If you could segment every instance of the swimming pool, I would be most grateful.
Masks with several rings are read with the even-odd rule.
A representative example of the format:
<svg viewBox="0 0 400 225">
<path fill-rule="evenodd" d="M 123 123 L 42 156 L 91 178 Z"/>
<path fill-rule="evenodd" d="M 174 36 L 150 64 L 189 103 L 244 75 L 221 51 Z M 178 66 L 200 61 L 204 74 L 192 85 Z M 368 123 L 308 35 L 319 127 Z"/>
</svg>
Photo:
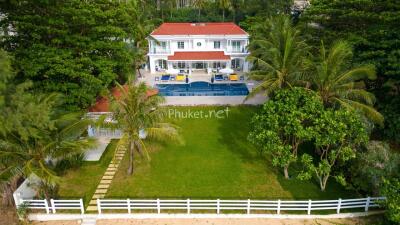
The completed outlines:
<svg viewBox="0 0 400 225">
<path fill-rule="evenodd" d="M 159 90 L 160 95 L 165 96 L 243 96 L 248 95 L 249 91 L 245 83 L 233 83 L 227 84 L 213 83 L 213 84 L 206 82 L 193 82 L 188 84 L 157 84 L 156 86 Z"/>
</svg>

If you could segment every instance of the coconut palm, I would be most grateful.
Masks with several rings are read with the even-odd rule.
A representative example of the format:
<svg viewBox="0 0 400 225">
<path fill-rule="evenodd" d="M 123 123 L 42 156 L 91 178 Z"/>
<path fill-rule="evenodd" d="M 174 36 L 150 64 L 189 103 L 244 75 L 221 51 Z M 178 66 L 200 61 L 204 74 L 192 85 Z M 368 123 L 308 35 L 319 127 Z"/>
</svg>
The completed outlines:
<svg viewBox="0 0 400 225">
<path fill-rule="evenodd" d="M 218 6 L 221 10 L 222 8 L 223 18 L 223 23 L 225 20 L 225 10 L 231 10 L 232 8 L 232 4 L 231 0 L 218 0 Z"/>
<path fill-rule="evenodd" d="M 13 122 L 17 121 L 26 126 L 26 131 L 17 130 L 14 126 L 3 127 L 4 130 L 0 136 L 0 161 L 4 168 L 2 168 L 2 174 L 7 175 L 12 179 L 11 175 L 28 177 L 32 174 L 39 178 L 44 187 L 55 187 L 58 181 L 58 176 L 54 169 L 58 161 L 70 158 L 78 154 L 82 154 L 86 150 L 95 146 L 95 140 L 88 138 L 82 137 L 87 128 L 93 122 L 88 119 L 82 119 L 83 113 L 65 113 L 57 110 L 58 96 L 54 94 L 44 97 L 37 97 L 37 104 L 40 108 L 43 118 L 47 119 L 45 123 L 38 125 L 34 124 L 30 124 L 31 120 L 27 117 L 19 115 L 15 120 L 11 118 Z M 47 191 L 43 190 L 45 197 L 50 198 Z M 24 111 L 25 115 L 29 112 Z M 24 132 L 28 132 L 27 136 Z"/>
<path fill-rule="evenodd" d="M 373 94 L 365 90 L 365 85 L 363 80 L 368 79 L 375 79 L 376 75 L 374 67 L 370 65 L 352 66 L 351 61 L 353 55 L 351 46 L 346 41 L 339 41 L 334 43 L 328 51 L 322 42 L 317 62 L 317 63 L 312 62 L 315 66 L 315 71 L 309 80 L 311 84 L 311 88 L 318 92 L 326 106 L 331 107 L 343 107 L 349 109 L 358 111 L 374 122 L 379 124 L 383 124 L 383 117 L 378 111 L 373 108 L 375 102 L 375 98 Z"/>
<path fill-rule="evenodd" d="M 129 154 L 129 167 L 127 171 L 128 174 L 132 174 L 134 169 L 135 152 L 150 159 L 145 143 L 142 139 L 144 134 L 150 139 L 165 140 L 171 140 L 180 142 L 180 137 L 178 133 L 177 127 L 171 124 L 162 122 L 164 113 L 163 108 L 158 106 L 164 101 L 161 96 L 149 94 L 149 91 L 144 83 L 132 84 L 128 82 L 129 85 L 124 86 L 118 85 L 121 95 L 118 99 L 114 99 L 113 108 L 113 115 L 115 123 L 114 127 L 122 131 L 123 135 L 118 144 L 127 147 Z"/>
<path fill-rule="evenodd" d="M 257 34 L 252 37 L 253 41 L 250 43 L 249 48 L 251 53 L 247 60 L 252 62 L 254 66 L 253 70 L 250 74 L 250 78 L 260 81 L 260 84 L 251 92 L 250 96 L 251 96 L 261 91 L 265 91 L 269 94 L 281 88 L 294 86 L 303 85 L 301 82 L 305 71 L 305 62 L 308 47 L 299 37 L 299 31 L 293 26 L 289 17 L 285 15 L 279 15 L 265 21 L 260 27 L 261 30 Z"/>
<path fill-rule="evenodd" d="M 193 5 L 194 7 L 198 9 L 198 20 L 200 23 L 201 10 L 207 5 L 208 1 L 209 0 L 194 0 Z"/>
</svg>

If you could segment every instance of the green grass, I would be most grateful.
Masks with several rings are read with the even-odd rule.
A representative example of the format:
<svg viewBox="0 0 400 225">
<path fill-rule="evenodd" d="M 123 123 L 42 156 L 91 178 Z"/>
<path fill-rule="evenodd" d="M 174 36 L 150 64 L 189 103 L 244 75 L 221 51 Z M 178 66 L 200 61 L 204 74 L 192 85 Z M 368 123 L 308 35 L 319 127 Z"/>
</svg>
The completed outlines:
<svg viewBox="0 0 400 225">
<path fill-rule="evenodd" d="M 251 144 L 246 139 L 250 128 L 249 123 L 252 116 L 258 109 L 254 107 L 231 107 L 227 118 L 221 119 L 214 118 L 192 119 L 177 119 L 173 121 L 181 128 L 181 132 L 185 142 L 184 146 L 173 143 L 148 143 L 152 161 L 140 160 L 135 161 L 135 173 L 131 176 L 125 175 L 128 164 L 126 156 L 123 161 L 106 196 L 112 198 L 203 198 L 244 199 L 248 198 L 255 199 L 330 199 L 354 197 L 354 193 L 349 193 L 331 179 L 326 192 L 321 192 L 317 183 L 313 181 L 300 181 L 296 179 L 285 180 L 280 171 L 270 165 L 267 159 L 263 158 Z M 208 112 L 210 110 L 224 109 L 224 107 L 177 107 L 176 110 L 183 112 L 188 110 Z M 83 187 L 87 181 L 87 176 L 82 173 L 82 183 L 75 181 L 76 188 Z M 78 193 L 85 193 L 82 189 Z M 94 176 L 95 172 L 90 172 Z"/>
<path fill-rule="evenodd" d="M 101 158 L 99 162 L 84 162 L 83 166 L 78 169 L 70 170 L 61 177 L 61 181 L 60 185 L 59 194 L 62 198 L 84 198 L 85 206 L 90 201 L 98 185 L 114 154 L 114 150 L 116 146 L 117 140 L 112 140 L 110 144 L 107 147 Z"/>
</svg>

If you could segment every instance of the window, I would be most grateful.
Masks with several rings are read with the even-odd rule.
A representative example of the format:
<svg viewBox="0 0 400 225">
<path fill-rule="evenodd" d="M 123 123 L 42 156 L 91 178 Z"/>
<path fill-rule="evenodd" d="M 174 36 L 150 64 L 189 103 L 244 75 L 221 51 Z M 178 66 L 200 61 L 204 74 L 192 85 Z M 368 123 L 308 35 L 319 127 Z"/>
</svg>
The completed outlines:
<svg viewBox="0 0 400 225">
<path fill-rule="evenodd" d="M 213 62 L 213 68 L 216 69 L 221 68 L 221 63 L 219 62 Z"/>
<path fill-rule="evenodd" d="M 162 59 L 161 59 L 159 60 L 158 61 L 158 68 L 163 69 L 167 69 L 167 61 Z"/>
<path fill-rule="evenodd" d="M 214 49 L 220 49 L 220 41 L 214 41 Z"/>
<path fill-rule="evenodd" d="M 240 52 L 240 41 L 232 41 L 232 50 L 236 52 Z"/>
<path fill-rule="evenodd" d="M 185 62 L 178 62 L 178 68 L 181 69 L 185 69 L 186 67 L 186 66 Z"/>
<path fill-rule="evenodd" d="M 163 49 L 166 49 L 166 42 L 159 42 L 159 46 Z"/>
<path fill-rule="evenodd" d="M 183 41 L 179 41 L 178 43 L 177 41 L 178 49 L 184 49 L 184 42 Z"/>
</svg>

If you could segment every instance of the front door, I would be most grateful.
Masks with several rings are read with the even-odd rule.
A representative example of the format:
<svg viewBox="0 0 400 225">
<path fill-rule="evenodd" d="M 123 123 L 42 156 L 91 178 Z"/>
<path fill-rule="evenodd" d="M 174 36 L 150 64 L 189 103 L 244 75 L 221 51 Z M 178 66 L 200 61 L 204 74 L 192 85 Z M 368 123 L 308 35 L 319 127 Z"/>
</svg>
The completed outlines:
<svg viewBox="0 0 400 225">
<path fill-rule="evenodd" d="M 203 66 L 205 66 L 203 62 L 195 62 L 197 63 L 193 63 L 193 68 L 196 69 L 204 69 L 205 67 Z"/>
</svg>

